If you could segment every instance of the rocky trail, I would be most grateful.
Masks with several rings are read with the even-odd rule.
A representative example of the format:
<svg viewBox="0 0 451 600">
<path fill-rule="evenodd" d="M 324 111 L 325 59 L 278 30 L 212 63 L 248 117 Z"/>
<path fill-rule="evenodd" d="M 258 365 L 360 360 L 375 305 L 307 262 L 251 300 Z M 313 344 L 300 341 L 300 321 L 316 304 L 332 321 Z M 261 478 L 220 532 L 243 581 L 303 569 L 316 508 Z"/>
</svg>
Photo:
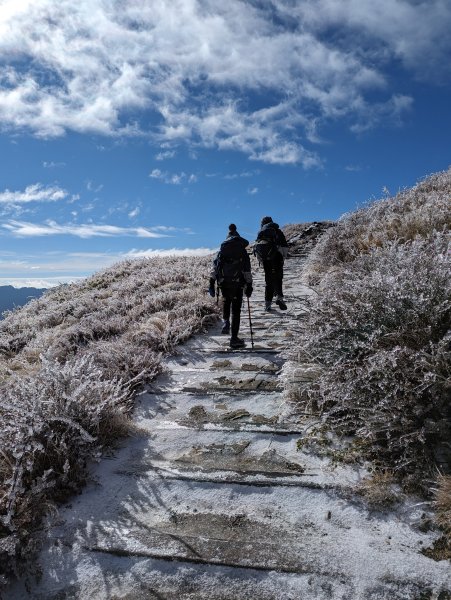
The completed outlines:
<svg viewBox="0 0 451 600">
<path fill-rule="evenodd" d="M 296 449 L 312 424 L 283 400 L 282 381 L 289 343 L 304 314 L 303 298 L 310 292 L 300 284 L 297 276 L 302 257 L 287 260 L 285 284 L 288 311 L 263 312 L 263 280 L 261 271 L 256 273 L 255 292 L 251 300 L 255 346 L 252 350 L 245 310 L 241 332 L 248 345 L 244 350 L 229 351 L 227 336 L 221 336 L 219 324 L 181 346 L 177 355 L 165 361 L 166 370 L 138 400 L 135 416 L 137 433 L 94 469 L 91 483 L 60 512 L 57 522 L 48 530 L 40 558 L 42 577 L 19 581 L 5 596 L 7 600 L 30 598 L 41 600 L 139 600 L 143 599 L 238 600 L 380 599 L 443 600 L 451 597 L 450 563 L 435 561 L 421 554 L 421 549 L 430 546 L 438 534 L 420 531 L 419 524 L 427 508 L 417 499 L 406 498 L 390 514 L 368 510 L 352 491 L 366 473 L 360 466 L 332 466 L 328 460 Z M 314 373 L 309 367 L 297 372 L 299 384 L 308 385 Z"/>
</svg>

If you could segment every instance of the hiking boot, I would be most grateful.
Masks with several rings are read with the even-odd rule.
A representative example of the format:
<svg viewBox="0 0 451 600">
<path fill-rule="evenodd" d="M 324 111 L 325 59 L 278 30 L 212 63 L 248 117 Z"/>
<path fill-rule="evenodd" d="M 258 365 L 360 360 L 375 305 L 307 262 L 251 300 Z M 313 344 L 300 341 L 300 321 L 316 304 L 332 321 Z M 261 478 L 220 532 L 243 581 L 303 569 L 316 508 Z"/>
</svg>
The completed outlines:
<svg viewBox="0 0 451 600">
<path fill-rule="evenodd" d="M 228 320 L 224 320 L 222 329 L 221 330 L 221 334 L 229 334 L 230 330 L 230 321 Z"/>
<path fill-rule="evenodd" d="M 276 301 L 276 303 L 282 311 L 287 310 L 287 306 L 284 301 L 283 298 L 278 298 Z"/>
<path fill-rule="evenodd" d="M 272 309 L 272 302 L 270 301 L 265 301 L 265 311 L 271 311 Z"/>
<path fill-rule="evenodd" d="M 230 341 L 230 347 L 233 349 L 245 347 L 246 344 L 245 344 L 244 340 L 237 337 L 235 338 L 231 338 Z"/>
</svg>

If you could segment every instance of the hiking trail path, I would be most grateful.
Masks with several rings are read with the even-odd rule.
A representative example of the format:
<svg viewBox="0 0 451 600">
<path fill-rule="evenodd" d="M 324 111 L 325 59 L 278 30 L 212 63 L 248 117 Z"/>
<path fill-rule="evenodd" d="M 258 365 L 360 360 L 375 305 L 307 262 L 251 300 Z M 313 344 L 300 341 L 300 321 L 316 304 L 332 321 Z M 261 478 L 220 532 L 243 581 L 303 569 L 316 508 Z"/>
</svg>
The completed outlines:
<svg viewBox="0 0 451 600">
<path fill-rule="evenodd" d="M 289 311 L 264 312 L 263 271 L 257 270 L 251 300 L 255 347 L 251 348 L 246 303 L 243 307 L 241 333 L 248 345 L 244 350 L 228 350 L 229 336 L 220 336 L 220 323 L 179 347 L 177 355 L 165 360 L 166 370 L 138 398 L 135 413 L 136 433 L 92 470 L 92 479 L 82 493 L 61 509 L 56 522 L 49 528 L 38 560 L 43 574 L 38 582 L 32 576 L 15 583 L 5 595 L 6 600 L 33 598 L 37 600 L 307 600 L 311 599 L 370 600 L 443 600 L 451 597 L 451 575 L 448 562 L 437 562 L 421 554 L 421 548 L 430 546 L 438 535 L 418 529 L 425 506 L 417 499 L 406 499 L 394 512 L 370 512 L 352 491 L 366 473 L 362 466 L 332 466 L 330 460 L 297 450 L 296 442 L 306 434 L 311 423 L 284 399 L 282 387 L 290 341 L 305 313 L 303 299 L 311 292 L 298 281 L 302 256 L 286 260 L 284 284 Z M 310 366 L 298 367 L 296 373 L 299 385 L 308 385 L 315 373 Z"/>
</svg>

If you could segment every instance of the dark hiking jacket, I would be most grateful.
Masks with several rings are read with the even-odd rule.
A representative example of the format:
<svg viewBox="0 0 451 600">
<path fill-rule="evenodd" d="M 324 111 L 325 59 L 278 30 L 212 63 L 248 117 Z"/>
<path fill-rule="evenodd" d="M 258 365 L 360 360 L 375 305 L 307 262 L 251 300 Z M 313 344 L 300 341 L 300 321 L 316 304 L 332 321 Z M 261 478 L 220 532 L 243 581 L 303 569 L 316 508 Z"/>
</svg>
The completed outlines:
<svg viewBox="0 0 451 600">
<path fill-rule="evenodd" d="M 284 234 L 277 223 L 271 222 L 262 226 L 257 235 L 257 243 L 262 242 L 266 242 L 274 244 L 282 258 L 286 258 L 288 249 L 288 244 Z"/>
<path fill-rule="evenodd" d="M 231 233 L 221 245 L 220 249 L 213 262 L 210 278 L 216 280 L 220 285 L 236 283 L 238 285 L 252 284 L 252 278 L 250 260 L 246 248 L 249 244 L 248 240 L 242 237 L 237 233 Z M 218 266 L 229 260 L 240 262 L 239 271 L 239 279 L 235 282 L 229 282 L 226 280 L 221 281 L 221 276 L 218 271 Z"/>
</svg>

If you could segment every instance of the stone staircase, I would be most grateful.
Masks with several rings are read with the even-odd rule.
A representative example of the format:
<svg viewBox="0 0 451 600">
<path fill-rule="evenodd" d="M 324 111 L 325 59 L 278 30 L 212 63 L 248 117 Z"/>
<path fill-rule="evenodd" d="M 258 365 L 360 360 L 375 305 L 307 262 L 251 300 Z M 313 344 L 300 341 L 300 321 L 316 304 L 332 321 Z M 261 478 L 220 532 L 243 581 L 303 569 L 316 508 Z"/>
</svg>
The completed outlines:
<svg viewBox="0 0 451 600">
<path fill-rule="evenodd" d="M 299 283 L 298 274 L 302 258 L 287 260 L 285 286 L 289 311 L 264 312 L 262 271 L 256 272 L 255 291 L 251 301 L 254 330 L 254 349 L 251 345 L 245 310 L 240 333 L 248 342 L 245 350 L 229 351 L 227 337 L 219 335 L 220 324 L 179 348 L 179 353 L 165 362 L 166 370 L 138 400 L 135 416 L 136 433 L 94 470 L 92 481 L 82 494 L 61 510 L 58 521 L 49 528 L 40 558 L 42 576 L 24 578 L 8 591 L 4 599 L 64 600 L 119 600 L 164 599 L 217 600 L 402 599 L 445 600 L 451 590 L 449 564 L 428 559 L 420 551 L 435 539 L 432 533 L 421 533 L 416 526 L 425 508 L 408 500 L 390 515 L 370 512 L 352 493 L 365 471 L 345 466 L 333 468 L 325 459 L 297 450 L 296 443 L 311 426 L 305 416 L 295 412 L 283 399 L 281 377 L 290 343 L 305 313 L 304 299 L 310 292 Z M 301 380 L 308 383 L 310 375 L 307 368 Z"/>
</svg>

